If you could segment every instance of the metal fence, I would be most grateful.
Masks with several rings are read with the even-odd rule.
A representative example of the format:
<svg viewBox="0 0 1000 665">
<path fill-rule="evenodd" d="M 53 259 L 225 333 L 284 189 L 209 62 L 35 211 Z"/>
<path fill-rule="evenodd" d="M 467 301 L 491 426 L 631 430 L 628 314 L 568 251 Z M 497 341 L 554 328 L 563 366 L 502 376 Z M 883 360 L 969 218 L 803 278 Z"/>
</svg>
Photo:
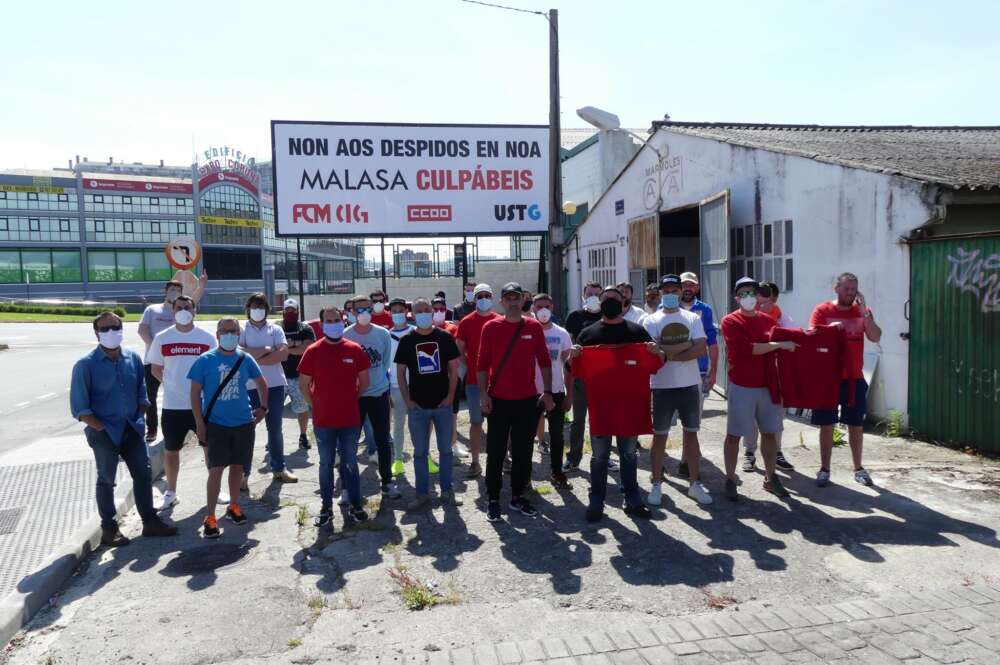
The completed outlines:
<svg viewBox="0 0 1000 665">
<path fill-rule="evenodd" d="M 463 242 L 414 243 L 387 242 L 383 245 L 380 241 L 368 240 L 357 246 L 357 259 L 355 263 L 355 279 L 381 277 L 384 269 L 385 277 L 420 278 L 433 278 L 456 277 L 461 275 L 459 254 Z M 475 277 L 477 263 L 505 261 L 539 261 L 546 240 L 537 236 L 499 238 L 475 238 L 466 240 L 467 276 Z"/>
</svg>

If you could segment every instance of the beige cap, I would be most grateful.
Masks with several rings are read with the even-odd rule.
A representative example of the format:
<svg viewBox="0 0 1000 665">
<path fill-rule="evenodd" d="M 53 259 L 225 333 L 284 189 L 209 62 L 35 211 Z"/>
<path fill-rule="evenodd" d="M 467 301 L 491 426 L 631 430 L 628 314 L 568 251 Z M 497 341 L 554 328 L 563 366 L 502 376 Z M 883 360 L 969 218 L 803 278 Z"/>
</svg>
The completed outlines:
<svg viewBox="0 0 1000 665">
<path fill-rule="evenodd" d="M 698 276 L 693 272 L 685 272 L 680 275 L 680 282 L 691 282 L 695 284 L 699 284 Z"/>
</svg>

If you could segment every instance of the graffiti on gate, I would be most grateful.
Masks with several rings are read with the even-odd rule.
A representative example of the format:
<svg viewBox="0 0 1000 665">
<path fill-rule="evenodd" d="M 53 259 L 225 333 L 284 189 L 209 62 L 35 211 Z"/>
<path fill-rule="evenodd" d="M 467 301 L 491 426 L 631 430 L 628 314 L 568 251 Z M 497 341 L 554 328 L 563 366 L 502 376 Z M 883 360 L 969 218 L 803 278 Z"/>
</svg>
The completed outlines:
<svg viewBox="0 0 1000 665">
<path fill-rule="evenodd" d="M 957 380 L 956 384 L 958 395 L 980 398 L 1000 404 L 1000 370 L 988 368 L 979 368 L 967 366 L 965 360 L 959 361 L 952 361 L 952 370 L 956 375 Z"/>
<path fill-rule="evenodd" d="M 959 247 L 954 255 L 947 256 L 951 269 L 947 279 L 947 284 L 957 287 L 963 292 L 972 293 L 980 300 L 982 313 L 1000 312 L 1000 254 L 995 253 L 987 258 L 981 258 L 982 251 L 978 249 L 969 251 Z"/>
</svg>

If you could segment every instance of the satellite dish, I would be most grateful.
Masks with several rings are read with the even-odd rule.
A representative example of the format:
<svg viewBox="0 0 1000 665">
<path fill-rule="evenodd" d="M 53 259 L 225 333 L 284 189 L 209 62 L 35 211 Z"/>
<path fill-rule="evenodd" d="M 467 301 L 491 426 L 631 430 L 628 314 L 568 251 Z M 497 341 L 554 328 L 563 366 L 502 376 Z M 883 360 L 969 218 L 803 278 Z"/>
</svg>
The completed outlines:
<svg viewBox="0 0 1000 665">
<path fill-rule="evenodd" d="M 619 129 L 621 125 L 618 116 L 612 113 L 590 106 L 586 106 L 576 110 L 577 115 L 589 124 L 603 131 L 607 131 Z"/>
</svg>

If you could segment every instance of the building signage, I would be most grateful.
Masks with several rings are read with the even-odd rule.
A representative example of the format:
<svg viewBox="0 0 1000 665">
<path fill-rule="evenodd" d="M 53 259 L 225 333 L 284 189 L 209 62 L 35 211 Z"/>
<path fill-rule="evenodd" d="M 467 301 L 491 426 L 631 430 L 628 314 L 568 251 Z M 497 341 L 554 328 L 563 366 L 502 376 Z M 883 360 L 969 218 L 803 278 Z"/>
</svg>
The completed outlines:
<svg viewBox="0 0 1000 665">
<path fill-rule="evenodd" d="M 259 195 L 258 189 L 254 181 L 249 180 L 240 174 L 227 171 L 220 171 L 218 172 L 212 172 L 204 176 L 199 178 L 199 191 L 203 191 L 210 186 L 222 183 L 236 184 L 250 191 L 255 197 Z"/>
<path fill-rule="evenodd" d="M 199 162 L 199 187 L 203 188 L 221 181 L 232 182 L 250 189 L 256 197 L 259 186 L 259 174 L 256 168 L 256 160 L 240 150 L 226 146 L 207 148 L 198 154 Z"/>
<path fill-rule="evenodd" d="M 272 152 L 274 173 L 276 232 L 277 236 L 344 235 L 503 234 L 546 232 L 549 221 L 549 167 L 548 126 L 439 125 L 368 125 L 345 123 L 272 121 Z"/>
<path fill-rule="evenodd" d="M 197 221 L 201 224 L 236 227 L 259 228 L 263 225 L 260 219 L 248 219 L 227 217 L 199 215 Z"/>
<path fill-rule="evenodd" d="M 182 194 L 189 194 L 193 192 L 192 185 L 188 183 L 173 183 L 106 179 L 84 178 L 83 183 L 84 189 L 105 191 L 134 192 L 153 194 L 171 193 Z"/>
<path fill-rule="evenodd" d="M 615 208 L 615 216 L 623 215 L 625 211 L 625 199 L 619 199 L 614 202 Z"/>
<path fill-rule="evenodd" d="M 65 189 L 61 187 L 22 185 L 0 184 L 0 191 L 9 192 L 43 193 L 49 193 L 60 194 L 65 193 Z"/>
</svg>

